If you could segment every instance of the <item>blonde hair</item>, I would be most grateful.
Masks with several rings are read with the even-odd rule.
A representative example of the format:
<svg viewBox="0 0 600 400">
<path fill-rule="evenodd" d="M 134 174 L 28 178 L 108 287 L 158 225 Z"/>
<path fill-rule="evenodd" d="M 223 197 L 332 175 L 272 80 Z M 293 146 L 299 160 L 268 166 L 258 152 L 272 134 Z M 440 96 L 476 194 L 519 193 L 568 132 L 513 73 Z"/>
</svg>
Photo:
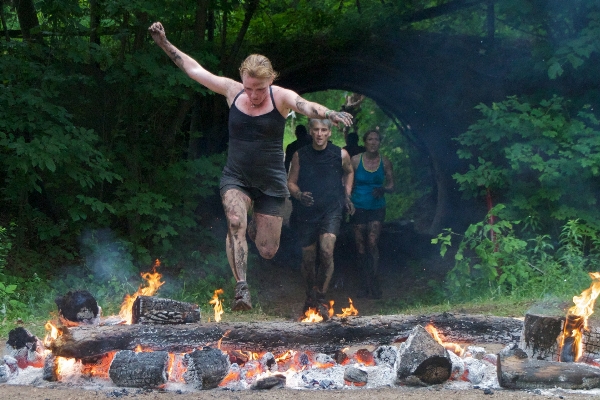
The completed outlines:
<svg viewBox="0 0 600 400">
<path fill-rule="evenodd" d="M 251 54 L 243 61 L 239 69 L 241 79 L 246 73 L 249 77 L 261 79 L 277 79 L 278 73 L 274 71 L 270 61 L 267 57 L 257 54 Z"/>
</svg>

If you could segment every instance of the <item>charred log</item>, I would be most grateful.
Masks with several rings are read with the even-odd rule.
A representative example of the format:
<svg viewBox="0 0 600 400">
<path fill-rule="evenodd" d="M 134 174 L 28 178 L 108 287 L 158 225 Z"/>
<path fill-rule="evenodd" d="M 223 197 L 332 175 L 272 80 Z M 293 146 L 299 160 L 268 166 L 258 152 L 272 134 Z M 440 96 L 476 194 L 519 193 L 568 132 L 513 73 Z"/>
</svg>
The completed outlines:
<svg viewBox="0 0 600 400">
<path fill-rule="evenodd" d="M 452 366 L 446 349 L 440 344 L 421 326 L 417 325 L 407 340 L 401 344 L 397 366 L 396 375 L 398 383 L 413 384 L 437 384 L 445 382 L 451 375 Z"/>
<path fill-rule="evenodd" d="M 406 340 L 415 325 L 431 323 L 436 326 L 440 335 L 444 340 L 458 342 L 464 341 L 498 343 L 505 343 L 519 339 L 523 322 L 512 318 L 461 315 L 456 317 L 447 313 L 428 316 L 389 316 L 334 318 L 325 323 L 311 324 L 291 322 L 210 323 L 206 324 L 150 326 L 144 325 L 127 325 L 90 327 L 62 328 L 62 334 L 50 346 L 54 354 L 58 356 L 80 358 L 90 357 L 115 350 L 134 350 L 139 344 L 150 350 L 165 350 L 171 352 L 188 352 L 202 346 L 222 340 L 221 349 L 239 349 L 257 352 L 267 350 L 274 352 L 285 351 L 289 349 L 306 350 L 323 353 L 331 354 L 350 345 L 381 345 Z"/>
<path fill-rule="evenodd" d="M 257 390 L 262 390 L 276 388 L 284 388 L 286 385 L 286 377 L 280 374 L 276 374 L 256 381 L 250 388 Z"/>
<path fill-rule="evenodd" d="M 100 310 L 96 300 L 91 293 L 85 290 L 78 290 L 76 291 L 69 291 L 66 295 L 56 298 L 55 302 L 58 308 L 59 316 L 62 324 L 66 326 L 77 326 L 80 324 L 96 324 L 99 322 Z"/>
<path fill-rule="evenodd" d="M 201 316 L 198 305 L 174 300 L 149 296 L 138 296 L 135 301 L 132 308 L 132 324 L 179 324 L 200 322 Z"/>
<path fill-rule="evenodd" d="M 10 331 L 8 337 L 6 344 L 6 354 L 17 360 L 18 367 L 23 369 L 29 366 L 39 368 L 44 365 L 44 347 L 41 341 L 36 336 L 32 334 L 26 329 L 21 326 Z"/>
<path fill-rule="evenodd" d="M 44 380 L 51 382 L 55 382 L 59 380 L 58 367 L 57 357 L 50 353 L 45 359 L 43 370 L 43 374 L 42 376 Z"/>
<path fill-rule="evenodd" d="M 523 334 L 521 340 L 521 347 L 531 359 L 558 361 L 558 344 L 557 340 L 562 331 L 565 318 L 564 316 L 560 317 L 549 316 L 530 314 L 526 314 L 523 327 Z"/>
<path fill-rule="evenodd" d="M 184 378 L 185 382 L 192 385 L 197 389 L 209 389 L 216 388 L 225 377 L 229 370 L 230 363 L 227 355 L 218 349 L 214 349 L 206 346 L 203 350 L 196 350 L 191 353 L 185 355 L 184 362 L 187 366 L 187 370 L 184 374 Z"/>
<path fill-rule="evenodd" d="M 552 361 L 524 359 L 513 357 L 506 358 L 498 357 L 497 366 L 498 381 L 501 387 L 512 389 L 549 389 L 557 387 L 565 389 L 591 389 L 600 387 L 600 368 L 581 363 L 568 363 Z"/>
<path fill-rule="evenodd" d="M 116 353 L 109 370 L 109 377 L 117 386 L 124 387 L 151 388 L 159 388 L 167 383 L 168 378 L 167 373 L 169 354 L 163 351 L 151 352 L 136 352 L 125 350 Z"/>
</svg>

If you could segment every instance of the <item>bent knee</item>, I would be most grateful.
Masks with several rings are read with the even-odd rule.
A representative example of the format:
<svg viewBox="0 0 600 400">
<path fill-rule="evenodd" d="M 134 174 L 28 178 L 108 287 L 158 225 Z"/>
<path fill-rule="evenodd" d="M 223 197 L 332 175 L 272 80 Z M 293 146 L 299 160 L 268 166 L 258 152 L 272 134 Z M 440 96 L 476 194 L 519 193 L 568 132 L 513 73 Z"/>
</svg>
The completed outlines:
<svg viewBox="0 0 600 400">
<path fill-rule="evenodd" d="M 277 244 L 265 245 L 261 245 L 257 246 L 259 253 L 263 258 L 267 259 L 271 259 L 274 257 L 278 250 L 279 246 L 278 242 Z"/>
<path fill-rule="evenodd" d="M 235 232 L 246 229 L 246 221 L 242 218 L 238 216 L 233 216 L 228 218 L 228 227 L 230 231 Z"/>
</svg>

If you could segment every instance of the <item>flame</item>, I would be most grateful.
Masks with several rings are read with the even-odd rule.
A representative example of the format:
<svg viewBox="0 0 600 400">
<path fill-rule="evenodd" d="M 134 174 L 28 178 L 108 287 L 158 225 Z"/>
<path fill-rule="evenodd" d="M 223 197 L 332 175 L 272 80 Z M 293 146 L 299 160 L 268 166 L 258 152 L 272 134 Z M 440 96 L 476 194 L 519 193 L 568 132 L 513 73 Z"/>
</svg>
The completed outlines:
<svg viewBox="0 0 600 400">
<path fill-rule="evenodd" d="M 449 342 L 450 343 L 445 343 L 441 338 L 438 331 L 432 324 L 428 324 L 425 329 L 433 338 L 447 350 L 452 351 L 456 354 L 461 357 L 464 355 L 465 349 L 458 344 Z"/>
<path fill-rule="evenodd" d="M 81 372 L 82 366 L 81 362 L 74 358 L 56 357 L 56 374 L 58 379 L 61 380 L 68 376 L 75 375 L 79 375 Z"/>
<path fill-rule="evenodd" d="M 230 369 L 228 373 L 219 384 L 218 386 L 221 387 L 226 387 L 230 382 L 237 381 L 240 379 L 240 370 L 236 370 Z"/>
<path fill-rule="evenodd" d="M 95 377 L 108 379 L 110 366 L 115 355 L 117 351 L 113 351 L 107 353 L 103 355 L 98 359 L 95 362 L 82 364 L 82 375 L 89 377 Z"/>
<path fill-rule="evenodd" d="M 334 315 L 334 300 L 330 300 L 329 303 L 329 308 L 328 313 L 330 320 Z"/>
<path fill-rule="evenodd" d="M 295 353 L 294 351 L 290 350 L 287 351 L 275 357 L 276 362 L 281 363 L 279 362 L 284 362 L 292 358 Z"/>
<path fill-rule="evenodd" d="M 318 312 L 315 308 L 309 308 L 305 313 L 305 318 L 300 321 L 303 322 L 314 323 L 323 321 L 323 318 Z"/>
<path fill-rule="evenodd" d="M 209 304 L 213 305 L 214 311 L 214 318 L 216 322 L 220 322 L 221 318 L 221 316 L 223 313 L 222 301 L 220 300 L 218 296 L 223 294 L 225 290 L 221 289 L 218 289 L 214 291 L 214 293 L 213 297 L 209 302 Z"/>
<path fill-rule="evenodd" d="M 358 315 L 358 310 L 353 306 L 353 302 L 350 297 L 349 300 L 349 307 L 345 308 L 342 308 L 342 314 L 335 314 L 339 317 L 355 316 Z"/>
<path fill-rule="evenodd" d="M 560 348 L 560 361 L 578 361 L 583 353 L 582 335 L 584 330 L 588 330 L 588 319 L 593 313 L 594 306 L 597 298 L 600 293 L 600 272 L 593 272 L 588 274 L 592 280 L 592 284 L 578 296 L 573 296 L 573 302 L 576 304 L 568 310 L 564 327 L 563 332 L 559 338 Z"/>
<path fill-rule="evenodd" d="M 49 347 L 53 341 L 57 339 L 60 334 L 60 332 L 58 328 L 50 321 L 49 321 L 45 324 L 45 328 L 47 332 L 48 331 L 43 341 L 43 343 L 45 347 Z"/>
<path fill-rule="evenodd" d="M 168 378 L 169 382 L 185 382 L 183 375 L 188 370 L 183 361 L 184 359 L 185 353 L 177 354 L 169 353 L 169 358 L 167 370 Z"/>
<path fill-rule="evenodd" d="M 147 282 L 147 286 L 143 287 L 141 284 L 136 293 L 132 295 L 126 295 L 122 303 L 119 315 L 127 324 L 132 324 L 132 306 L 139 295 L 148 296 L 153 296 L 156 292 L 165 282 L 161 282 L 162 275 L 155 270 L 160 266 L 160 262 L 157 258 L 151 272 L 141 273 L 141 277 Z"/>
</svg>

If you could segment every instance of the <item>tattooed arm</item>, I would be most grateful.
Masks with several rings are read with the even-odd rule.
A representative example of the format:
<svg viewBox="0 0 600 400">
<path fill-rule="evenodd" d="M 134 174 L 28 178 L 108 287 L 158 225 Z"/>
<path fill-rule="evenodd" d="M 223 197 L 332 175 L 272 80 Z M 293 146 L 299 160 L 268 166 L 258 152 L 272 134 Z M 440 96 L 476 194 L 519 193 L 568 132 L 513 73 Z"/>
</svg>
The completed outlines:
<svg viewBox="0 0 600 400">
<path fill-rule="evenodd" d="M 164 28 L 160 22 L 155 22 L 148 29 L 153 39 L 156 43 L 170 58 L 173 62 L 191 78 L 198 82 L 212 91 L 226 96 L 228 100 L 243 88 L 242 84 L 231 79 L 214 75 L 205 69 L 195 60 L 178 49 L 167 40 Z"/>
<path fill-rule="evenodd" d="M 292 110 L 298 113 L 305 115 L 310 118 L 325 119 L 330 119 L 334 125 L 338 126 L 339 122 L 347 126 L 352 125 L 352 115 L 346 112 L 339 112 L 331 110 L 317 103 L 309 101 L 303 98 L 296 93 L 290 90 L 277 87 L 277 98 L 281 99 L 283 108 Z"/>
</svg>

